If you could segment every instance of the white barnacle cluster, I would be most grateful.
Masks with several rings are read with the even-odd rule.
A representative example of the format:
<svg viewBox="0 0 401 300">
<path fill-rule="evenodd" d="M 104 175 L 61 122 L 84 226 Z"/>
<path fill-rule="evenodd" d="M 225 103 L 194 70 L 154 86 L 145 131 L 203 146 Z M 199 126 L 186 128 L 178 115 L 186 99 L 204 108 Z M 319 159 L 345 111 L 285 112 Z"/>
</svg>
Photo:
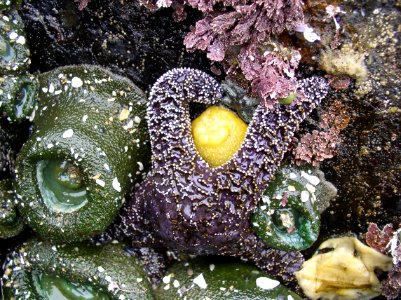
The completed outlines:
<svg viewBox="0 0 401 300">
<path fill-rule="evenodd" d="M 305 23 L 301 23 L 303 24 L 300 24 L 295 27 L 295 31 L 298 32 L 303 33 L 303 36 L 305 40 L 312 43 L 320 40 L 320 36 L 316 33 L 312 27 Z"/>
<path fill-rule="evenodd" d="M 9 33 L 9 36 L 10 40 L 15 41 L 15 43 L 19 44 L 24 45 L 26 41 L 25 37 L 23 35 L 19 35 L 16 31 L 13 31 Z"/>
<path fill-rule="evenodd" d="M 50 82 L 48 86 L 44 86 L 41 88 L 41 92 L 45 94 L 54 95 L 59 95 L 64 92 L 67 92 L 68 90 L 68 86 L 66 85 L 65 84 L 67 80 L 67 76 L 62 73 L 58 74 L 58 80 L 56 80 L 52 82 Z M 43 106 L 42 110 L 45 110 Z M 55 105 L 54 103 L 53 106 Z M 64 84 L 64 88 L 63 86 Z"/>
<path fill-rule="evenodd" d="M 11 0 L 0 0 L 0 5 L 5 5 L 10 6 L 11 4 Z"/>
<path fill-rule="evenodd" d="M 256 285 L 260 288 L 264 290 L 269 290 L 273 289 L 281 284 L 280 283 L 280 282 L 276 280 L 266 277 L 258 277 L 256 280 Z"/>
</svg>

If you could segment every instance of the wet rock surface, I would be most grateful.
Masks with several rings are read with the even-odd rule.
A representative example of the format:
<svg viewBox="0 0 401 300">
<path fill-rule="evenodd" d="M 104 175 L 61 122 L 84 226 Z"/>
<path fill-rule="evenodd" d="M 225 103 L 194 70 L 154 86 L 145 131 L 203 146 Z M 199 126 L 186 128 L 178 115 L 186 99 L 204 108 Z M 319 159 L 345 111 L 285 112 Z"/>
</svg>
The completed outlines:
<svg viewBox="0 0 401 300">
<path fill-rule="evenodd" d="M 28 138 L 30 131 L 30 126 L 29 122 L 24 122 L 21 124 L 12 124 L 5 118 L 0 118 L 0 180 L 12 177 L 14 172 L 16 155 L 19 151 L 22 146 L 24 141 Z"/>
<path fill-rule="evenodd" d="M 339 99 L 346 105 L 350 115 L 350 124 L 341 135 L 342 141 L 337 154 L 333 159 L 327 160 L 322 164 L 322 168 L 329 180 L 337 186 L 339 194 L 336 200 L 322 218 L 323 222 L 323 230 L 328 236 L 334 233 L 352 232 L 357 234 L 365 232 L 369 222 L 375 222 L 383 225 L 389 223 L 400 224 L 401 206 L 401 89 L 401 79 L 399 74 L 401 58 L 400 41 L 400 30 L 399 26 L 401 18 L 399 3 L 392 1 L 366 1 L 362 2 L 346 1 L 340 6 L 346 12 L 341 19 L 347 41 L 351 43 L 355 49 L 365 54 L 365 62 L 369 73 L 367 79 L 346 92 L 337 93 L 332 97 Z"/>
<path fill-rule="evenodd" d="M 108 68 L 113 72 L 128 77 L 143 89 L 147 89 L 159 76 L 168 70 L 180 66 L 193 67 L 207 71 L 210 67 L 205 54 L 185 52 L 183 42 L 184 35 L 189 31 L 189 25 L 194 24 L 199 15 L 190 11 L 187 20 L 179 23 L 173 21 L 172 10 L 168 9 L 152 12 L 143 7 L 139 6 L 138 1 L 113 1 L 105 0 L 93 1 L 84 9 L 80 11 L 76 2 L 69 0 L 55 0 L 47 1 L 35 0 L 25 2 L 19 11 L 25 23 L 32 56 L 31 71 L 48 71 L 59 66 L 84 63 L 91 64 L 97 64 Z"/>
</svg>

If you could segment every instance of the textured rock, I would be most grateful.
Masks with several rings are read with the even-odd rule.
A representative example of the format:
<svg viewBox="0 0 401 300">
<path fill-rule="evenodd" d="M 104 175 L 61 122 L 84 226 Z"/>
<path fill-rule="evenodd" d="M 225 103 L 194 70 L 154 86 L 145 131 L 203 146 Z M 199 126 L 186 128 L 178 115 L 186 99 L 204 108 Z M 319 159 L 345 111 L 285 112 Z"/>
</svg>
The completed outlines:
<svg viewBox="0 0 401 300">
<path fill-rule="evenodd" d="M 188 53 L 184 51 L 183 40 L 185 33 L 189 31 L 189 25 L 196 20 L 197 16 L 191 13 L 188 21 L 177 23 L 171 18 L 172 10 L 168 9 L 152 12 L 143 7 L 139 7 L 138 1 L 99 0 L 90 2 L 88 6 L 82 11 L 78 10 L 78 4 L 73 1 L 53 0 L 35 0 L 25 2 L 20 11 L 25 24 L 32 55 L 32 71 L 48 71 L 59 66 L 82 63 L 101 65 L 129 78 L 136 84 L 145 89 L 167 70 L 179 66 L 195 67 L 206 70 L 209 66 L 206 56 L 198 53 Z"/>
</svg>

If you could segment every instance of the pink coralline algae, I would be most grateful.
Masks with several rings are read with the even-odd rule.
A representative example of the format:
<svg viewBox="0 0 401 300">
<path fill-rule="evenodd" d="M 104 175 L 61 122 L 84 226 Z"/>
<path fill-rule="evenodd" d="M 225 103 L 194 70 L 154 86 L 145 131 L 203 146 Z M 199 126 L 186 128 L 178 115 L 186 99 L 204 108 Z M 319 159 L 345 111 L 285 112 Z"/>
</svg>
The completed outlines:
<svg viewBox="0 0 401 300">
<path fill-rule="evenodd" d="M 332 129 L 327 131 L 323 131 L 313 130 L 312 134 L 308 133 L 303 136 L 300 140 L 296 148 L 292 152 L 296 164 L 300 165 L 305 162 L 316 166 L 322 161 L 329 158 L 333 157 L 336 151 L 336 145 L 340 143 L 340 139 L 336 130 Z"/>
<path fill-rule="evenodd" d="M 185 18 L 184 6 L 187 5 L 199 10 L 203 13 L 203 18 L 197 22 L 184 39 L 184 44 L 189 51 L 201 50 L 206 52 L 208 57 L 211 61 L 222 62 L 228 75 L 233 78 L 238 76 L 247 80 L 252 93 L 260 97 L 269 107 L 278 99 L 287 97 L 295 91 L 297 85 L 294 72 L 298 65 L 300 55 L 296 55 L 297 58 L 289 58 L 277 49 L 269 49 L 268 44 L 272 36 L 276 36 L 286 31 L 292 31 L 300 24 L 304 23 L 303 4 L 300 0 L 186 0 L 143 0 L 142 4 L 149 8 L 172 7 L 175 11 L 174 16 L 177 21 Z"/>
<path fill-rule="evenodd" d="M 79 10 L 83 10 L 85 7 L 86 9 L 86 7 L 91 0 L 75 0 L 75 2 L 79 2 L 78 7 Z"/>
<path fill-rule="evenodd" d="M 380 230 L 377 224 L 373 223 L 369 225 L 368 230 L 366 234 L 366 241 L 369 246 L 375 249 L 384 254 L 388 254 L 392 256 L 393 260 L 393 266 L 388 274 L 387 279 L 383 281 L 381 285 L 382 293 L 388 299 L 398 299 L 401 294 L 401 226 L 399 230 L 394 230 L 392 224 L 388 224 L 384 226 L 383 230 Z"/>
<path fill-rule="evenodd" d="M 345 75 L 339 76 L 330 75 L 326 75 L 326 77 L 328 80 L 330 87 L 334 89 L 335 90 L 339 91 L 348 89 L 351 83 L 351 78 Z"/>
<path fill-rule="evenodd" d="M 300 139 L 297 146 L 292 151 L 293 157 L 296 164 L 300 165 L 305 162 L 316 166 L 322 161 L 329 158 L 332 158 L 335 154 L 337 150 L 337 145 L 341 143 L 340 132 L 349 124 L 349 117 L 345 108 L 339 101 L 335 101 L 320 117 L 319 126 L 319 130 L 313 130 L 312 133 L 307 133 L 303 136 Z"/>
<path fill-rule="evenodd" d="M 394 233 L 393 225 L 392 224 L 388 224 L 384 226 L 383 230 L 380 230 L 377 224 L 373 223 L 370 223 L 368 229 L 365 239 L 366 239 L 366 243 L 371 247 L 380 252 L 384 254 L 387 254 L 387 246 L 392 238 Z"/>
<path fill-rule="evenodd" d="M 298 61 L 295 55 L 291 56 L 286 59 L 277 53 L 271 51 L 267 51 L 263 53 L 256 47 L 252 45 L 246 48 L 242 48 L 238 56 L 239 64 L 244 76 L 251 84 L 252 93 L 260 96 L 264 101 L 266 106 L 271 108 L 275 101 L 273 100 L 287 97 L 290 93 L 296 91 L 297 83 L 295 76 L 295 71 L 298 66 L 299 59 Z"/>
<path fill-rule="evenodd" d="M 212 1 L 222 3 L 222 9 L 213 11 L 213 16 L 207 14 L 213 7 L 207 1 L 205 6 L 203 1 L 188 1 L 190 5 L 206 13 L 206 17 L 196 23 L 196 25 L 186 37 L 184 43 L 188 50 L 207 50 L 208 56 L 211 60 L 219 61 L 223 60 L 227 48 L 240 45 L 245 47 L 249 44 L 257 45 L 266 41 L 270 35 L 277 35 L 287 30 L 293 30 L 296 25 L 303 22 L 303 17 L 302 2 L 298 0 L 292 0 L 288 1 L 278 0 L 273 1 L 269 0 L 253 1 L 230 0 L 228 1 Z"/>
</svg>

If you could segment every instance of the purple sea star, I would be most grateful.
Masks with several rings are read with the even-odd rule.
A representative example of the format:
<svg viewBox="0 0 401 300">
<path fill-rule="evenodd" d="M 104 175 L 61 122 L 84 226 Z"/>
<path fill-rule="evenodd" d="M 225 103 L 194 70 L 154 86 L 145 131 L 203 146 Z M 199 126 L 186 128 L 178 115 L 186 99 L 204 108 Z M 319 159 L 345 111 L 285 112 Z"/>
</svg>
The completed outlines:
<svg viewBox="0 0 401 300">
<path fill-rule="evenodd" d="M 212 104 L 218 102 L 222 97 L 222 91 L 218 83 L 208 75 L 200 71 L 186 68 L 172 69 L 157 80 L 151 90 L 148 111 L 148 124 L 151 138 L 152 158 L 152 169 L 135 193 L 133 199 L 125 205 L 118 221 L 103 237 L 110 235 L 114 237 L 131 237 L 134 241 L 134 245 L 141 247 L 165 247 L 197 254 L 217 254 L 234 256 L 253 261 L 260 267 L 273 275 L 280 275 L 285 282 L 293 281 L 293 273 L 301 267 L 304 257 L 298 252 L 287 252 L 267 247 L 253 232 L 250 223 L 250 215 L 255 209 L 266 187 L 279 165 L 299 124 L 327 94 L 328 86 L 323 78 L 314 77 L 300 81 L 299 89 L 305 96 L 296 103 L 289 105 L 277 105 L 269 112 L 262 103 L 258 106 L 241 147 L 237 153 L 226 163 L 220 167 L 212 168 L 202 159 L 195 148 L 192 138 L 189 111 L 189 102 L 198 102 Z"/>
</svg>

